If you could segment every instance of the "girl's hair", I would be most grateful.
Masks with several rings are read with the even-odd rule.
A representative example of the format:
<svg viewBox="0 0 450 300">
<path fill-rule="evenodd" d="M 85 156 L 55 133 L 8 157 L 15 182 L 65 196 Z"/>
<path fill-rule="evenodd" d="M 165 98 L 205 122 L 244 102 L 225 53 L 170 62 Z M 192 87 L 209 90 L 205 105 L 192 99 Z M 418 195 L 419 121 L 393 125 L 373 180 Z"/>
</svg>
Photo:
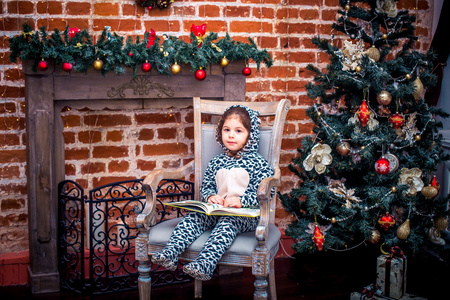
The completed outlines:
<svg viewBox="0 0 450 300">
<path fill-rule="evenodd" d="M 237 117 L 244 127 L 248 132 L 250 137 L 251 127 L 251 119 L 248 112 L 245 108 L 239 106 L 235 106 L 230 108 L 224 113 L 219 121 L 217 129 L 217 136 L 219 141 L 222 142 L 222 129 L 225 122 L 228 118 L 233 117 Z M 234 157 L 239 158 L 237 154 L 238 153 L 232 153 L 234 152 L 227 150 L 227 154 Z"/>
</svg>

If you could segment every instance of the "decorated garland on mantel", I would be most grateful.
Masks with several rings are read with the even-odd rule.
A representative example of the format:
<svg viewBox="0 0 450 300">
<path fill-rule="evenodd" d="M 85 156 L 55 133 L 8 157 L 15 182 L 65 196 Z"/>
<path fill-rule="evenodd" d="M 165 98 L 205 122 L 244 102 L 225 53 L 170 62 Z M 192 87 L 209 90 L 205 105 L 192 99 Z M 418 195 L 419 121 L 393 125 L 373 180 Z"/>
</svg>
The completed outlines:
<svg viewBox="0 0 450 300">
<path fill-rule="evenodd" d="M 61 32 L 56 29 L 49 35 L 43 26 L 39 32 L 34 32 L 29 25 L 24 24 L 22 34 L 10 39 L 10 61 L 15 63 L 18 58 L 23 61 L 28 60 L 34 60 L 32 71 L 46 71 L 50 60 L 56 64 L 61 64 L 64 71 L 86 72 L 90 67 L 102 72 L 103 76 L 114 70 L 117 75 L 125 72 L 125 67 L 131 67 L 136 75 L 139 67 L 145 72 L 155 69 L 159 74 L 176 74 L 181 71 L 180 63 L 191 65 L 191 70 L 198 80 L 202 80 L 207 76 L 203 69 L 210 65 L 220 63 L 221 67 L 226 67 L 229 61 L 245 60 L 246 66 L 242 72 L 245 76 L 251 75 L 251 69 L 247 66 L 250 59 L 256 63 L 258 70 L 262 61 L 268 68 L 274 63 L 267 50 L 259 50 L 253 40 L 249 37 L 249 43 L 244 43 L 233 40 L 227 33 L 223 39 L 218 39 L 217 33 L 206 34 L 206 25 L 192 26 L 190 44 L 176 37 L 164 35 L 162 42 L 153 30 L 145 32 L 143 40 L 138 36 L 134 42 L 132 37 L 128 37 L 124 45 L 124 38 L 115 33 L 111 33 L 108 25 L 103 31 L 97 43 L 93 44 L 92 39 L 87 30 L 66 27 L 65 31 Z"/>
<path fill-rule="evenodd" d="M 168 8 L 170 4 L 174 2 L 174 0 L 136 0 L 137 4 L 141 6 L 145 7 L 149 10 L 151 10 L 156 7 L 163 9 Z"/>
</svg>

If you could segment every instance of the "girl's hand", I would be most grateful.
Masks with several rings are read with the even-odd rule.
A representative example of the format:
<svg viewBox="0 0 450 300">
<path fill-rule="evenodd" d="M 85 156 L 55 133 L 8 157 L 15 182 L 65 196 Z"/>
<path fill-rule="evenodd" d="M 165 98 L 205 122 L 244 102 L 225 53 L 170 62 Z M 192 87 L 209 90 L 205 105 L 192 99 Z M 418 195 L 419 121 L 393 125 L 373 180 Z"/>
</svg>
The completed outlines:
<svg viewBox="0 0 450 300">
<path fill-rule="evenodd" d="M 208 196 L 207 202 L 210 203 L 215 204 L 224 205 L 225 199 L 222 197 L 218 195 L 213 195 L 209 197 Z"/>
<path fill-rule="evenodd" d="M 226 207 L 242 208 L 242 204 L 239 197 L 235 196 L 237 197 L 230 197 L 226 198 L 223 205 Z"/>
</svg>

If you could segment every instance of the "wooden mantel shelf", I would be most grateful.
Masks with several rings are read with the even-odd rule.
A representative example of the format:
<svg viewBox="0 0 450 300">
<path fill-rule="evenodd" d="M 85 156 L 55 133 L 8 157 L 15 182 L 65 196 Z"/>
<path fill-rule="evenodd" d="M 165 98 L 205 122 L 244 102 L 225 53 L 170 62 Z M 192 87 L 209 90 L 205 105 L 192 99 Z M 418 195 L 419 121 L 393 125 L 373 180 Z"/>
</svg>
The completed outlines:
<svg viewBox="0 0 450 300">
<path fill-rule="evenodd" d="M 176 75 L 161 75 L 154 72 L 144 73 L 141 69 L 135 77 L 131 69 L 120 75 L 110 72 L 103 76 L 99 70 L 89 69 L 86 73 L 68 72 L 63 71 L 61 65 L 51 65 L 47 70 L 34 72 L 31 68 L 33 62 L 27 61 L 22 64 L 25 75 L 25 87 L 27 167 L 27 180 L 30 265 L 28 269 L 29 284 L 33 293 L 59 292 L 59 283 L 57 237 L 58 226 L 57 184 L 65 179 L 65 167 L 63 125 L 60 115 L 61 109 L 65 106 L 76 108 L 102 109 L 106 107 L 113 109 L 140 109 L 152 107 L 168 108 L 181 101 L 185 107 L 191 105 L 193 97 L 228 100 L 245 100 L 245 77 L 241 73 L 245 65 L 243 61 L 232 62 L 224 69 L 217 65 L 206 68 L 207 77 L 202 81 L 197 81 L 189 66 L 182 66 L 182 72 Z"/>
</svg>

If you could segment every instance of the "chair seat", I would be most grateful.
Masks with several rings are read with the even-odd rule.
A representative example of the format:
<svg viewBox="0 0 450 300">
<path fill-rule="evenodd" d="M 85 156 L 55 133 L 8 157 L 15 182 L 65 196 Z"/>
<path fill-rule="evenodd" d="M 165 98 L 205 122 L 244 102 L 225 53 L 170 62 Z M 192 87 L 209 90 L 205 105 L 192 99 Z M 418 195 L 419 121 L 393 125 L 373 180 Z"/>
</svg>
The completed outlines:
<svg viewBox="0 0 450 300">
<path fill-rule="evenodd" d="M 254 231 L 243 233 L 238 235 L 231 246 L 223 256 L 219 263 L 228 265 L 247 266 L 252 266 L 252 252 L 257 246 L 257 242 Z M 182 218 L 177 218 L 175 219 L 167 220 L 152 227 L 149 234 L 149 256 L 163 249 L 167 243 L 176 225 L 180 222 Z M 191 261 L 195 259 L 205 243 L 212 230 L 208 230 L 199 237 L 195 242 L 190 245 L 186 251 L 179 256 L 179 259 Z M 281 235 L 280 231 L 274 224 L 270 224 L 269 231 L 269 236 L 265 246 L 270 250 L 270 260 L 274 257 L 278 250 L 279 242 Z"/>
</svg>

